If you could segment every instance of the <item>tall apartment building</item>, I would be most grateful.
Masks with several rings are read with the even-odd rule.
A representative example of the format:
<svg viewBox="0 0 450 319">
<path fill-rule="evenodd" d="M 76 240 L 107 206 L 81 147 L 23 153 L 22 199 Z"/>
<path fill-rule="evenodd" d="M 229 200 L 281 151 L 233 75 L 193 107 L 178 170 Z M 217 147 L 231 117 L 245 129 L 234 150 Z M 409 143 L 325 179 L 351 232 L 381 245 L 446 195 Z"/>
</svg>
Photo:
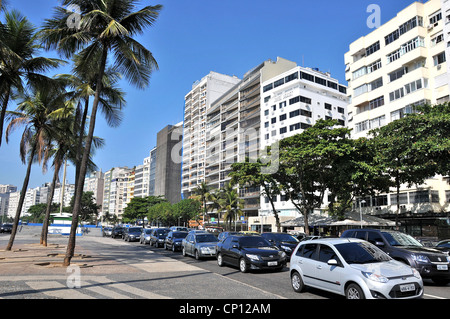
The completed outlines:
<svg viewBox="0 0 450 319">
<path fill-rule="evenodd" d="M 148 196 L 155 196 L 156 176 L 156 158 L 157 148 L 155 147 L 150 151 L 149 162 L 150 160 L 149 171 L 149 181 Z"/>
<path fill-rule="evenodd" d="M 262 83 L 275 76 L 283 73 L 295 67 L 296 63 L 277 57 L 277 61 L 267 60 L 247 72 L 241 81 L 234 86 L 213 103 L 207 112 L 206 146 L 205 181 L 211 189 L 222 188 L 230 179 L 229 175 L 232 163 L 245 161 L 248 156 L 256 159 L 259 155 L 260 145 L 261 114 L 261 93 Z M 259 189 L 247 189 L 239 189 L 240 196 L 244 201 L 244 209 L 245 216 L 257 216 L 260 205 L 259 198 L 260 194 Z"/>
<path fill-rule="evenodd" d="M 111 215 L 116 215 L 121 221 L 123 212 L 123 203 L 127 201 L 128 187 L 128 181 L 129 177 L 133 170 L 127 167 L 116 167 L 111 169 L 104 174 L 104 185 L 103 200 L 102 211 L 103 215 L 108 213 Z"/>
<path fill-rule="evenodd" d="M 83 189 L 84 192 L 93 192 L 94 194 L 95 203 L 102 206 L 103 204 L 104 181 L 104 174 L 101 170 L 99 171 L 93 172 L 87 176 L 86 176 Z M 102 207 L 100 207 L 99 211 L 101 214 L 102 210 Z"/>
<path fill-rule="evenodd" d="M 154 196 L 162 196 L 173 204 L 178 203 L 181 199 L 181 170 L 182 160 L 181 149 L 183 134 L 182 122 L 174 125 L 168 125 L 157 134 L 156 160 L 155 175 L 155 181 Z"/>
<path fill-rule="evenodd" d="M 328 73 L 324 73 L 314 69 L 297 66 L 271 78 L 262 83 L 261 104 L 260 116 L 261 120 L 261 129 L 260 136 L 262 150 L 276 142 L 299 133 L 312 126 L 320 119 L 335 119 L 343 126 L 348 126 L 348 117 L 347 110 L 348 102 L 346 86 L 342 85 Z M 251 219 L 249 223 L 253 230 L 260 231 L 270 231 L 274 229 L 275 221 L 268 198 L 261 197 L 261 207 L 259 211 L 259 217 Z M 281 221 L 299 217 L 300 214 L 290 200 L 283 195 L 279 195 L 274 200 L 275 208 L 278 212 Z M 326 195 L 322 207 L 327 209 L 328 199 Z M 262 216 L 267 217 L 262 221 Z"/>
<path fill-rule="evenodd" d="M 424 3 L 415 2 L 397 14 L 394 18 L 367 35 L 362 37 L 350 44 L 349 51 L 345 54 L 346 78 L 349 84 L 349 125 L 353 130 L 353 138 L 365 137 L 370 130 L 384 125 L 415 111 L 415 106 L 426 103 L 432 105 L 449 101 L 449 76 L 447 59 L 448 55 L 449 31 L 450 14 L 448 1 L 442 1 L 443 9 L 440 0 L 431 0 Z M 403 213 L 410 212 L 414 213 L 439 212 L 449 206 L 450 188 L 446 178 L 437 176 L 420 185 L 408 188 L 403 184 L 400 199 Z M 381 214 L 390 214 L 396 211 L 396 195 L 392 194 L 382 194 L 375 198 L 366 198 L 361 204 L 366 212 Z"/>
<path fill-rule="evenodd" d="M 212 103 L 218 99 L 223 94 L 240 81 L 237 77 L 225 75 L 214 72 L 210 72 L 209 74 L 193 84 L 192 89 L 185 97 L 184 125 L 183 138 L 182 188 L 182 193 L 185 198 L 191 195 L 198 185 L 205 180 L 206 137 L 206 114 Z"/>
<path fill-rule="evenodd" d="M 0 218 L 6 217 L 8 214 L 8 210 L 10 197 L 10 193 L 17 192 L 17 187 L 13 185 L 0 185 Z"/>
</svg>

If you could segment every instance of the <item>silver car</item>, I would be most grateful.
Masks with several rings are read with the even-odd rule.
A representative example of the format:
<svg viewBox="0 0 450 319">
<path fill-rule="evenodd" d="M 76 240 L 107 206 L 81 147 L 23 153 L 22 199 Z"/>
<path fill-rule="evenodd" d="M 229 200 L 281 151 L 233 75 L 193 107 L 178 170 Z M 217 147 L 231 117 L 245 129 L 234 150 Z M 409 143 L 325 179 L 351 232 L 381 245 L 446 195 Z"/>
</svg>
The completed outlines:
<svg viewBox="0 0 450 319">
<path fill-rule="evenodd" d="M 367 241 L 356 239 L 332 238 L 334 239 L 319 239 L 301 242 L 295 250 L 291 258 L 290 267 L 291 285 L 296 292 L 302 292 L 305 286 L 309 286 L 345 296 L 348 299 L 409 299 L 423 297 L 423 281 L 418 271 L 408 265 L 394 260 L 381 250 Z"/>
<path fill-rule="evenodd" d="M 193 256 L 198 259 L 205 257 L 216 257 L 216 248 L 218 240 L 217 237 L 212 234 L 205 232 L 196 231 L 192 231 L 188 233 L 187 237 L 183 239 L 182 244 L 182 252 L 183 256 L 189 255 Z"/>
</svg>

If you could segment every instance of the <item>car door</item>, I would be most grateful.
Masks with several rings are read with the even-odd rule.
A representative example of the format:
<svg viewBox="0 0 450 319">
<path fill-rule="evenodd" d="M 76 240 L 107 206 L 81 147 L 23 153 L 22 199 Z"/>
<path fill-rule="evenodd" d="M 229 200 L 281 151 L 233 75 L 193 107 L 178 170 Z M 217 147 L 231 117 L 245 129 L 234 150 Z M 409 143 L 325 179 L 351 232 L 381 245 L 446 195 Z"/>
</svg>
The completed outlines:
<svg viewBox="0 0 450 319">
<path fill-rule="evenodd" d="M 222 260 L 227 263 L 230 263 L 229 253 L 230 245 L 232 239 L 231 237 L 227 237 L 222 243 L 220 252 L 222 256 Z"/>
<path fill-rule="evenodd" d="M 342 284 L 341 280 L 342 274 L 344 270 L 343 265 L 340 260 L 333 248 L 330 245 L 320 244 L 316 267 L 315 268 L 315 274 L 317 285 L 321 288 L 334 292 L 338 293 Z M 332 259 L 336 260 L 339 263 L 336 265 L 329 265 L 328 261 Z"/>
<path fill-rule="evenodd" d="M 241 250 L 240 244 L 238 238 L 233 236 L 231 240 L 229 250 L 228 248 L 228 253 L 229 263 L 233 265 L 239 265 L 240 253 L 240 248 Z"/>
<path fill-rule="evenodd" d="M 189 254 L 190 254 L 191 246 L 192 246 L 193 234 L 190 234 L 186 237 L 184 247 L 186 253 Z"/>
<path fill-rule="evenodd" d="M 317 261 L 315 260 L 317 252 L 318 244 L 305 244 L 301 252 L 296 260 L 303 274 L 303 279 L 305 284 L 315 286 L 317 285 L 315 277 L 315 269 Z"/>
</svg>

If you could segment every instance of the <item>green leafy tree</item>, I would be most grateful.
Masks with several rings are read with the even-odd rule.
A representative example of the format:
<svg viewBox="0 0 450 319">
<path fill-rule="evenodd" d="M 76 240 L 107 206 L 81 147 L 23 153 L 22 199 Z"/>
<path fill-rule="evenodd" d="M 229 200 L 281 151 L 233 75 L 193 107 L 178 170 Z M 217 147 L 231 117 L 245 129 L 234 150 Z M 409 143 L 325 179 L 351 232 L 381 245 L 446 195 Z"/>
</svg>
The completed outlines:
<svg viewBox="0 0 450 319">
<path fill-rule="evenodd" d="M 146 217 L 150 206 L 147 198 L 140 198 L 134 197 L 127 205 L 127 206 L 124 210 L 123 216 L 124 220 L 129 221 L 142 220 L 142 222 L 144 221 L 144 217 Z"/>
<path fill-rule="evenodd" d="M 347 156 L 351 153 L 352 149 L 349 139 L 350 130 L 342 127 L 335 127 L 338 123 L 334 120 L 319 120 L 314 126 L 307 129 L 301 133 L 284 139 L 280 141 L 280 170 L 277 178 L 283 190 L 304 218 L 305 233 L 309 234 L 309 229 L 308 216 L 316 209 L 320 209 L 322 205 L 325 193 L 328 187 L 333 184 L 333 180 L 339 159 Z"/>
<path fill-rule="evenodd" d="M 396 191 L 397 207 L 396 225 L 398 226 L 398 216 L 400 212 L 400 190 L 402 183 L 410 187 L 415 184 L 422 184 L 425 180 L 438 174 L 448 174 L 449 170 L 450 138 L 450 108 L 448 103 L 443 105 L 430 106 L 426 105 L 418 108 L 419 113 L 410 114 L 400 119 L 391 122 L 384 126 L 371 131 L 370 133 L 373 138 L 373 142 L 376 148 L 376 158 L 378 162 L 383 163 L 385 173 L 389 175 L 393 180 Z"/>
<path fill-rule="evenodd" d="M 44 220 L 46 216 L 45 215 L 47 207 L 47 204 L 43 203 L 42 204 L 38 204 L 34 205 L 29 208 L 27 213 L 30 215 L 23 219 L 25 219 L 29 221 L 29 222 L 38 223 L 42 223 Z M 51 213 L 57 213 L 58 211 L 58 204 L 54 203 L 50 204 L 51 209 Z"/>
<path fill-rule="evenodd" d="M 173 205 L 173 210 L 174 218 L 177 222 L 176 224 L 178 225 L 178 220 L 181 224 L 184 223 L 188 223 L 189 220 L 196 219 L 199 214 L 201 211 L 201 203 L 197 200 L 187 198 L 189 199 L 184 199 L 177 203 Z"/>
<path fill-rule="evenodd" d="M 225 212 L 224 217 L 228 224 L 228 229 L 231 229 L 231 223 L 237 220 L 242 213 L 242 209 L 244 208 L 244 201 L 238 197 L 239 195 L 236 189 L 234 189 L 232 184 L 228 182 L 225 186 L 223 190 L 223 195 L 220 200 L 220 204 Z"/>
<path fill-rule="evenodd" d="M 101 205 L 97 205 L 94 197 L 94 193 L 92 192 L 83 192 L 82 197 L 81 213 L 79 217 L 79 221 L 88 222 L 93 222 L 97 220 L 99 212 Z M 72 212 L 74 204 L 75 196 L 73 196 L 70 203 L 70 209 Z"/>
</svg>

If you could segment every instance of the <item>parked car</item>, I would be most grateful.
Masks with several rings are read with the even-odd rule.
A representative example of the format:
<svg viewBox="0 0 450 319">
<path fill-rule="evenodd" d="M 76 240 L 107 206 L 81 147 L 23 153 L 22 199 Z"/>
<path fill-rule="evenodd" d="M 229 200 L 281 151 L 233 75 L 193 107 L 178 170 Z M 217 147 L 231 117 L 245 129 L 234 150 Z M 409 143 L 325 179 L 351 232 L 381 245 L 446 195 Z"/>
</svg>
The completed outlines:
<svg viewBox="0 0 450 319">
<path fill-rule="evenodd" d="M 446 240 L 439 241 L 434 248 L 439 250 L 445 253 L 450 254 L 450 239 L 446 239 Z"/>
<path fill-rule="evenodd" d="M 12 231 L 13 225 L 8 223 L 7 223 L 0 225 L 0 233 L 11 233 Z"/>
<path fill-rule="evenodd" d="M 149 244 L 150 242 L 150 237 L 152 230 L 152 229 L 147 228 L 143 228 L 140 235 L 140 244 Z"/>
<path fill-rule="evenodd" d="M 231 231 L 225 231 L 223 232 L 218 235 L 218 239 L 219 241 L 223 241 L 226 238 L 231 235 L 235 235 L 239 234 L 239 232 Z"/>
<path fill-rule="evenodd" d="M 447 285 L 450 281 L 450 257 L 442 252 L 436 249 L 423 246 L 411 236 L 398 231 L 370 229 L 351 229 L 346 231 L 340 236 L 343 238 L 357 238 L 365 240 L 375 245 L 385 252 L 394 259 L 400 261 L 417 269 L 423 278 L 429 278 L 438 285 Z"/>
<path fill-rule="evenodd" d="M 124 228 L 120 226 L 117 226 L 113 227 L 113 228 L 111 232 L 111 238 L 113 238 L 122 237 L 124 229 L 122 229 Z"/>
<path fill-rule="evenodd" d="M 280 249 L 286 253 L 286 255 L 290 257 L 292 253 L 298 244 L 299 240 L 291 235 L 284 233 L 271 232 L 267 232 L 262 234 L 261 235 L 261 236 Z"/>
<path fill-rule="evenodd" d="M 110 237 L 112 233 L 112 227 L 103 227 L 102 230 L 102 236 L 105 237 Z"/>
<path fill-rule="evenodd" d="M 322 237 L 323 236 L 313 235 L 307 235 L 309 236 L 304 236 L 300 239 L 298 240 L 302 241 L 313 240 L 317 239 L 321 239 Z"/>
<path fill-rule="evenodd" d="M 374 245 L 362 239 L 348 238 L 328 238 L 301 242 L 295 250 L 290 263 L 290 275 L 292 288 L 297 292 L 303 292 L 305 285 L 345 296 L 348 299 L 403 299 L 420 298 L 423 294 L 423 281 L 418 271 L 414 268 L 395 260 Z"/>
<path fill-rule="evenodd" d="M 239 267 L 241 272 L 246 272 L 251 269 L 274 269 L 279 270 L 283 269 L 286 264 L 286 253 L 275 246 L 261 236 L 249 235 L 231 235 L 217 245 L 217 264 L 221 267 L 225 264 Z"/>
<path fill-rule="evenodd" d="M 164 248 L 167 249 L 165 250 L 170 249 L 174 252 L 181 249 L 182 244 L 182 240 L 188 235 L 188 232 L 184 231 L 177 231 L 171 230 L 167 235 L 165 239 Z"/>
<path fill-rule="evenodd" d="M 164 245 L 165 239 L 170 230 L 167 228 L 155 228 L 154 230 L 153 228 L 150 237 L 150 246 L 154 246 L 157 248 L 161 246 L 162 248 Z"/>
<path fill-rule="evenodd" d="M 169 228 L 172 232 L 172 230 L 174 231 L 178 231 L 187 232 L 190 230 L 186 227 L 178 226 L 172 226 Z"/>
<path fill-rule="evenodd" d="M 124 240 L 129 242 L 134 241 L 138 241 L 140 238 L 142 230 L 142 227 L 130 227 L 128 228 L 127 228 L 123 235 L 123 238 Z"/>
<path fill-rule="evenodd" d="M 189 255 L 193 256 L 198 259 L 205 257 L 211 257 L 216 256 L 216 246 L 218 241 L 217 237 L 210 233 L 202 231 L 191 231 L 182 241 L 182 252 L 183 256 Z"/>
</svg>

